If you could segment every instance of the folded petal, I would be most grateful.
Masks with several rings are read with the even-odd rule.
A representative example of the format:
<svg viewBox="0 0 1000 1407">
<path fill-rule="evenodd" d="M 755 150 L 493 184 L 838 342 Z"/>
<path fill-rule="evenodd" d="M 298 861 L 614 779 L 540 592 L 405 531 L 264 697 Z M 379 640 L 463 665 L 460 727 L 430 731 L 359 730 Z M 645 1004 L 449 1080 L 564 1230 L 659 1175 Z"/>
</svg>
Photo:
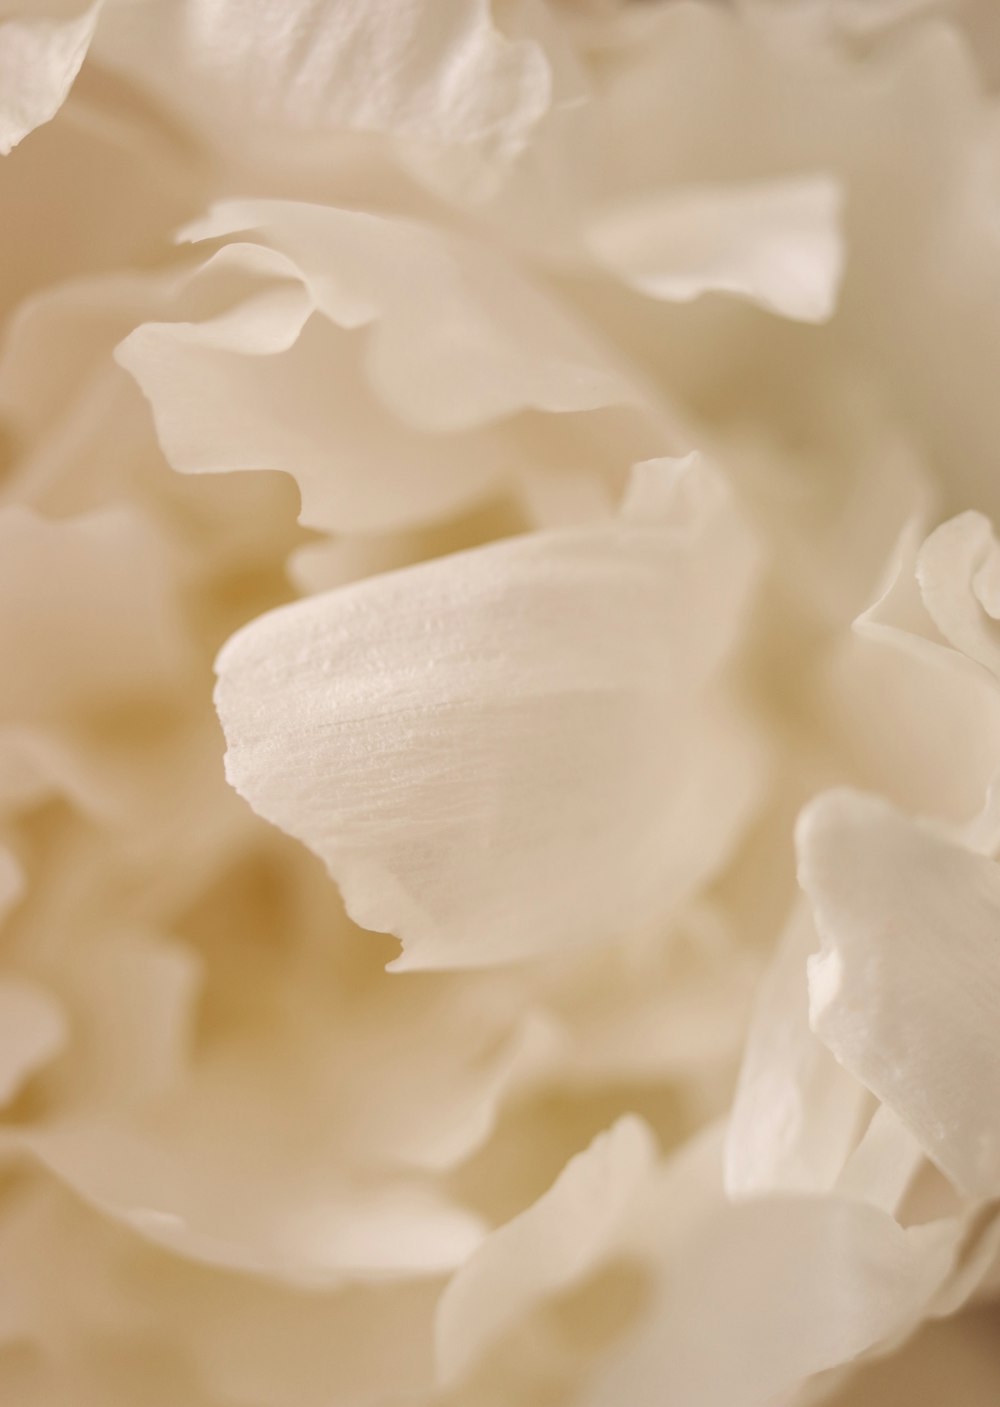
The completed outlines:
<svg viewBox="0 0 1000 1407">
<path fill-rule="evenodd" d="M 228 642 L 218 660 L 217 706 L 228 741 L 227 776 L 258 812 L 301 839 L 325 860 L 358 923 L 402 938 L 405 966 L 444 967 L 488 964 L 658 928 L 724 859 L 755 800 L 761 765 L 759 743 L 738 711 L 716 693 L 715 681 L 736 637 L 754 577 L 755 547 L 721 480 L 695 458 L 642 465 L 623 516 L 597 528 L 534 534 L 376 578 L 283 608 L 248 625 Z"/>
<path fill-rule="evenodd" d="M 839 790 L 819 797 L 802 813 L 797 834 L 801 882 L 811 903 L 823 950 L 809 961 L 811 1025 L 836 1058 L 893 1110 L 939 1167 L 969 1194 L 990 1195 L 1000 1190 L 1000 1051 L 996 1038 L 1000 983 L 1000 866 L 970 851 L 927 823 L 908 819 L 880 799 Z"/>
</svg>

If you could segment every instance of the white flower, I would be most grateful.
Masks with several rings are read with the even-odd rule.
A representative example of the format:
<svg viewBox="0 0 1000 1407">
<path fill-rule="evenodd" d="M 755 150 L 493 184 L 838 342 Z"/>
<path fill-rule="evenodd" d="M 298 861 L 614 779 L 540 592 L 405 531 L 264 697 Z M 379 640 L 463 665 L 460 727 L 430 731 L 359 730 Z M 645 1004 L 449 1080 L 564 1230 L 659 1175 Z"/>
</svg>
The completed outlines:
<svg viewBox="0 0 1000 1407">
<path fill-rule="evenodd" d="M 1000 870 L 1000 495 L 997 491 L 1000 190 L 995 174 L 998 41 L 985 6 L 945 3 L 442 0 L 55 0 L 0 7 L 0 182 L 6 227 L 0 281 L 0 1155 L 0 1400 L 24 1407 L 376 1407 L 404 1401 L 435 1407 L 752 1407 L 992 1404 L 1000 1392 Z"/>
</svg>

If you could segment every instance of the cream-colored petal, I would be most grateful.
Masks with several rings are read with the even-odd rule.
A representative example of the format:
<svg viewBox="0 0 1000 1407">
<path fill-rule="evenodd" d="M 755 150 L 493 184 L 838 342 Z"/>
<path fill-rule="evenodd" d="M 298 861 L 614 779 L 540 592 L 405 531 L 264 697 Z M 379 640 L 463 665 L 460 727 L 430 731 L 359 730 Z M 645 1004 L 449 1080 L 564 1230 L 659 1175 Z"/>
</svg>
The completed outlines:
<svg viewBox="0 0 1000 1407">
<path fill-rule="evenodd" d="M 626 1116 L 570 1161 L 550 1190 L 519 1216 L 492 1233 L 450 1281 L 438 1306 L 435 1331 L 438 1370 L 446 1383 L 461 1377 L 483 1352 L 495 1343 L 542 1299 L 580 1283 L 614 1249 L 617 1236 L 653 1163 L 655 1144 L 646 1124 L 632 1116 Z"/>
<path fill-rule="evenodd" d="M 621 518 L 599 528 L 531 535 L 388 575 L 283 608 L 250 624 L 229 641 L 218 659 L 217 707 L 228 739 L 227 776 L 259 812 L 305 842 L 325 860 L 358 923 L 402 938 L 404 966 L 441 967 L 489 964 L 655 929 L 723 860 L 753 804 L 760 774 L 760 747 L 737 710 L 719 698 L 712 683 L 735 639 L 753 581 L 755 548 L 720 478 L 694 459 L 643 465 Z"/>
<path fill-rule="evenodd" d="M 12 14 L 0 12 L 0 155 L 5 155 L 33 130 L 53 118 L 65 99 L 85 57 L 104 1 L 96 0 L 85 8 L 78 5 L 47 5 L 35 0 L 31 5 L 16 6 Z"/>
<path fill-rule="evenodd" d="M 783 316 L 807 322 L 824 322 L 834 310 L 844 257 L 840 223 L 841 189 L 832 177 L 814 176 L 788 180 L 702 188 L 677 187 L 644 195 L 600 212 L 589 226 L 588 240 L 595 255 L 632 287 L 650 297 L 669 302 L 688 302 L 709 292 L 736 294 Z"/>
<path fill-rule="evenodd" d="M 46 1065 L 65 1044 L 67 1029 L 64 1013 L 50 993 L 37 984 L 13 975 L 5 975 L 0 980 L 0 1105 L 8 1103 L 31 1075 Z"/>
<path fill-rule="evenodd" d="M 937 1164 L 967 1192 L 988 1196 L 1000 1190 L 1000 1054 L 995 1033 L 1000 993 L 1000 868 L 991 860 L 970 852 L 927 823 L 908 819 L 879 799 L 839 790 L 817 798 L 801 815 L 797 836 L 801 881 L 812 906 L 823 950 L 809 961 L 811 1025 L 838 1060 L 894 1111 Z"/>
</svg>

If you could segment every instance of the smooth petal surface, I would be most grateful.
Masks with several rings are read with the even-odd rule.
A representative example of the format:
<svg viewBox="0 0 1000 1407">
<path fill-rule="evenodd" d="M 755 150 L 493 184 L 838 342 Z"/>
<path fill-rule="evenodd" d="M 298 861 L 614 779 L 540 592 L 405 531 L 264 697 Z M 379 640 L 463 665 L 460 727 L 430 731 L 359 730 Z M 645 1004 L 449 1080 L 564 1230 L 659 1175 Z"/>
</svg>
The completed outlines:
<svg viewBox="0 0 1000 1407">
<path fill-rule="evenodd" d="M 437 1310 L 435 1335 L 439 1371 L 446 1383 L 456 1379 L 541 1299 L 579 1283 L 612 1250 L 638 1190 L 652 1167 L 655 1145 L 647 1126 L 628 1115 L 572 1159 L 550 1190 L 522 1214 L 490 1235 L 449 1282 Z"/>
<path fill-rule="evenodd" d="M 820 797 L 803 812 L 798 829 L 800 880 L 812 905 L 823 950 L 809 962 L 810 1011 L 813 1028 L 841 1063 L 880 1098 L 916 1136 L 930 1157 L 966 1192 L 993 1196 L 1000 1187 L 1000 1056 L 996 1041 L 996 1015 L 1000 999 L 1000 868 L 991 860 L 971 853 L 928 824 L 907 819 L 881 800 L 840 790 Z"/>
<path fill-rule="evenodd" d="M 712 695 L 711 684 L 736 636 L 753 578 L 754 544 L 719 477 L 693 460 L 642 465 L 622 517 L 602 527 L 527 536 L 315 597 L 263 617 L 233 637 L 217 660 L 217 707 L 228 739 L 227 776 L 257 810 L 318 852 L 340 884 L 355 921 L 402 938 L 405 966 L 444 967 L 489 964 L 657 928 L 722 859 L 748 813 L 759 777 L 759 749 L 740 716 Z"/>
<path fill-rule="evenodd" d="M 845 254 L 839 227 L 840 191 L 834 179 L 818 176 L 778 182 L 699 188 L 677 188 L 646 195 L 598 214 L 589 228 L 588 239 L 594 253 L 632 287 L 651 298 L 685 303 L 713 291 L 741 296 L 785 317 L 808 322 L 824 322 L 833 312 Z"/>
</svg>

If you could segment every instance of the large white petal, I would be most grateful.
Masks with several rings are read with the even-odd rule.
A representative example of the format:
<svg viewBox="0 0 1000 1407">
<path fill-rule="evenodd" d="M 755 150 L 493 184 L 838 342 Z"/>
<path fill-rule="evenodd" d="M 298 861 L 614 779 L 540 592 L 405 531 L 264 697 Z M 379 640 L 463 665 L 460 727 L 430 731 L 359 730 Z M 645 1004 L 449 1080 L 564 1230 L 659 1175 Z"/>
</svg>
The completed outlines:
<svg viewBox="0 0 1000 1407">
<path fill-rule="evenodd" d="M 989 1196 L 1000 1190 L 1000 1047 L 997 1042 L 997 1012 L 1000 1008 L 1000 868 L 992 860 L 972 853 L 926 823 L 908 819 L 881 800 L 844 790 L 819 796 L 803 813 L 798 828 L 800 879 L 812 905 L 823 952 L 811 959 L 809 976 L 811 1024 L 839 1061 L 891 1108 L 918 1139 L 930 1157 L 967 1192 Z"/>
<path fill-rule="evenodd" d="M 487 964 L 657 928 L 726 855 L 756 795 L 760 747 L 741 717 L 712 693 L 713 681 L 736 636 L 754 577 L 755 546 L 720 479 L 694 458 L 643 465 L 622 517 L 598 528 L 530 535 L 374 579 L 275 611 L 237 632 L 218 657 L 217 704 L 228 742 L 227 776 L 257 811 L 306 843 L 326 861 L 358 923 L 402 938 L 405 966 L 442 967 Z"/>
</svg>

